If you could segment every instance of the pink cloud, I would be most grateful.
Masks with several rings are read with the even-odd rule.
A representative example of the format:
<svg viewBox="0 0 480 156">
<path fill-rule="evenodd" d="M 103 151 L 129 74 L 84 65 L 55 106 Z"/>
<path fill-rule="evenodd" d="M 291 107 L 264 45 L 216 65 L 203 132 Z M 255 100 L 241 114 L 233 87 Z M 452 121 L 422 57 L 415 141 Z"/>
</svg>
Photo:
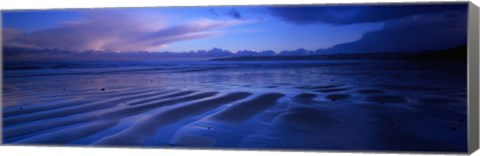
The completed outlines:
<svg viewBox="0 0 480 156">
<path fill-rule="evenodd" d="M 166 18 L 161 18 L 149 16 L 134 16 L 127 14 L 107 12 L 86 12 L 86 20 L 78 21 L 67 21 L 60 27 L 36 31 L 31 33 L 24 33 L 16 29 L 3 29 L 3 46 L 38 48 L 51 48 L 75 51 L 94 50 L 138 51 L 150 51 L 162 48 L 173 42 L 211 37 L 222 34 L 219 29 L 233 26 L 243 23 L 239 20 L 227 21 L 218 21 L 203 19 L 169 26 Z"/>
</svg>

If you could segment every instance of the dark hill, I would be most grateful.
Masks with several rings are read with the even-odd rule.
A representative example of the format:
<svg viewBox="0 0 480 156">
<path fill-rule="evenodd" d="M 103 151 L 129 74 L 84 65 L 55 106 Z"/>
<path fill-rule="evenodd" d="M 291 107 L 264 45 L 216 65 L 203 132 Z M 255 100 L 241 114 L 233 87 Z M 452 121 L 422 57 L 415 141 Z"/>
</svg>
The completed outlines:
<svg viewBox="0 0 480 156">
<path fill-rule="evenodd" d="M 395 60 L 418 61 L 445 61 L 466 62 L 467 58 L 467 45 L 463 45 L 455 48 L 444 50 L 435 51 L 417 52 L 382 52 L 368 53 L 346 54 L 332 54 L 318 55 L 296 56 L 245 56 L 239 57 L 217 58 L 211 60 L 213 61 L 268 61 L 291 60 L 349 60 Z"/>
</svg>

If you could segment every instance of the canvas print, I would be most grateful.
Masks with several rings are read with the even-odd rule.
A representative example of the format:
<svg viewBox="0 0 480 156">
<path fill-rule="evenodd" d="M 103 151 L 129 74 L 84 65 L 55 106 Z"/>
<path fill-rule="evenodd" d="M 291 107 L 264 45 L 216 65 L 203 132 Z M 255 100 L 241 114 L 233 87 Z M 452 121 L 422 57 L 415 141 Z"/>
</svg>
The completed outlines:
<svg viewBox="0 0 480 156">
<path fill-rule="evenodd" d="M 449 3 L 423 4 L 408 4 L 286 5 L 214 6 L 72 9 L 30 10 L 10 10 L 2 12 L 3 95 L 2 100 L 3 143 L 11 145 L 40 145 L 106 147 L 202 148 L 213 149 L 385 151 L 453 152 L 467 152 L 467 3 Z"/>
</svg>

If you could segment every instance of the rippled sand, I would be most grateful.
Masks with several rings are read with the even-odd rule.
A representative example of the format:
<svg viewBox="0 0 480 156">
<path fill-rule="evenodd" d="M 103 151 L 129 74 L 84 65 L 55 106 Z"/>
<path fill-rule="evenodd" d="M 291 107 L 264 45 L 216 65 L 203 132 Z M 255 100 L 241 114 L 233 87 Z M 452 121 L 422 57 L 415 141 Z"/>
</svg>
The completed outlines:
<svg viewBox="0 0 480 156">
<path fill-rule="evenodd" d="M 4 144 L 72 145 L 103 146 L 170 147 L 242 148 L 249 149 L 354 150 L 466 151 L 467 130 L 466 119 L 466 70 L 464 64 L 455 63 L 367 62 L 312 62 L 288 63 L 284 62 L 222 63 L 177 63 L 127 67 L 52 69 L 5 71 L 3 103 Z"/>
</svg>

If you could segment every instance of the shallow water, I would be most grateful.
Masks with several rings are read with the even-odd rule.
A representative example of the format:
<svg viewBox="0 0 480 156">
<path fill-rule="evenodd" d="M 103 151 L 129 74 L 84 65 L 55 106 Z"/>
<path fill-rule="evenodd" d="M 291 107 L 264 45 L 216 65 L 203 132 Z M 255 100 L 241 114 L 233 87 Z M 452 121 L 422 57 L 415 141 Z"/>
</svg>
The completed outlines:
<svg viewBox="0 0 480 156">
<path fill-rule="evenodd" d="M 334 61 L 295 61 L 250 62 L 175 61 L 171 62 L 61 62 L 51 63 L 33 62 L 5 64 L 3 102 L 4 144 L 30 144 L 108 146 L 237 148 L 257 149 L 354 150 L 463 151 L 467 150 L 466 99 L 466 63 L 426 62 Z"/>
</svg>

